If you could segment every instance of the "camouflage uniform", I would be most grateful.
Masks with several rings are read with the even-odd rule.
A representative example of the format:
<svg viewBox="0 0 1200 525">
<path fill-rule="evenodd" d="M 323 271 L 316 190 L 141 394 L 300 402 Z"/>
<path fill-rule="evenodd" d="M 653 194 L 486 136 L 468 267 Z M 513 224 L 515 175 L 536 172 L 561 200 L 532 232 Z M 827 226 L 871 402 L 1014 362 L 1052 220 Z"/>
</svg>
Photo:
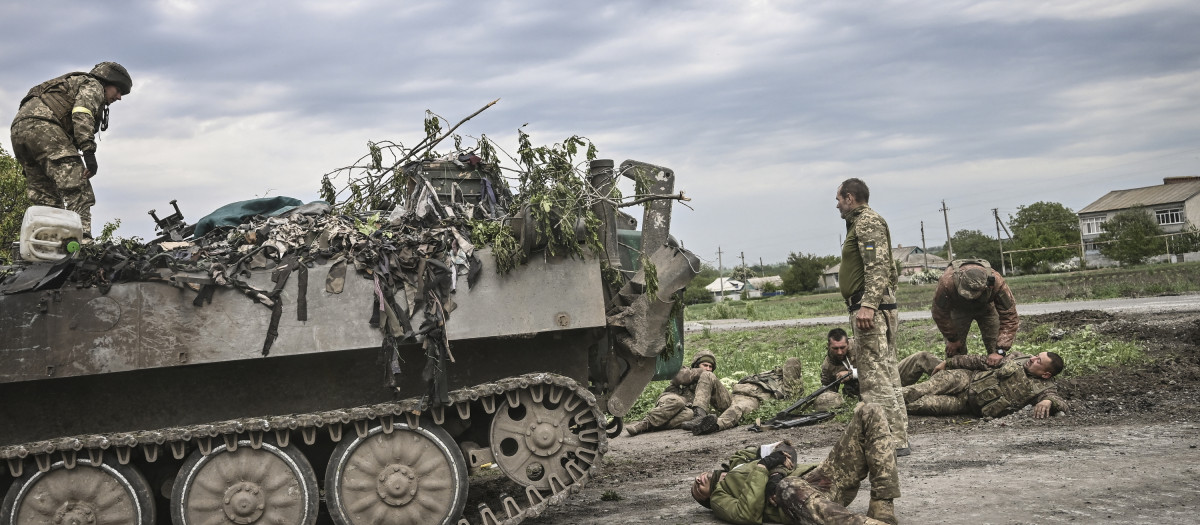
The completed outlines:
<svg viewBox="0 0 1200 525">
<path fill-rule="evenodd" d="M 785 361 L 784 366 L 771 371 L 744 378 L 733 386 L 731 406 L 721 413 L 717 420 L 718 430 L 726 430 L 737 426 L 744 415 L 757 409 L 762 402 L 772 399 L 787 399 L 803 393 L 802 374 L 802 366 L 799 358 L 791 357 Z"/>
<path fill-rule="evenodd" d="M 890 500 L 901 496 L 895 460 L 893 441 L 885 415 L 881 408 L 873 404 L 863 404 L 856 408 L 854 415 L 841 437 L 821 464 L 798 465 L 779 482 L 774 494 L 777 505 L 772 505 L 766 492 L 770 472 L 758 466 L 759 447 L 752 447 L 735 453 L 726 466 L 727 473 L 712 488 L 709 503 L 716 517 L 731 523 L 749 523 L 778 522 L 790 524 L 876 524 L 882 522 L 850 512 L 845 508 L 856 498 L 861 481 L 869 477 L 872 500 Z"/>
<path fill-rule="evenodd" d="M 839 277 L 841 292 L 850 309 L 850 321 L 857 344 L 852 348 L 859 371 L 860 394 L 863 401 L 878 404 L 888 416 L 897 449 L 908 449 L 907 420 L 896 357 L 896 333 L 898 322 L 894 293 L 899 276 L 892 259 L 890 233 L 886 221 L 867 205 L 863 204 L 845 214 L 847 235 L 843 246 Z M 857 327 L 855 316 L 860 306 L 875 309 L 872 329 L 864 329 Z"/>
<path fill-rule="evenodd" d="M 948 342 L 964 342 L 961 353 L 966 354 L 965 342 L 973 320 L 977 323 L 988 355 L 1000 349 L 1007 351 L 1012 346 L 1020 324 L 1014 296 L 1001 275 L 989 266 L 983 269 L 990 275 L 991 283 L 981 282 L 975 292 L 980 294 L 974 299 L 969 299 L 960 294 L 960 282 L 963 278 L 961 268 L 986 264 L 986 261 L 956 260 L 945 271 L 939 280 L 931 309 L 932 316 L 944 338 Z"/>
<path fill-rule="evenodd" d="M 688 408 L 695 407 L 720 412 L 726 410 L 732 402 L 731 395 L 715 374 L 698 367 L 701 361 L 706 360 L 715 364 L 715 356 L 709 352 L 700 352 L 694 357 L 691 368 L 681 369 L 671 381 L 671 383 L 656 402 L 656 406 L 648 412 L 644 419 L 628 427 L 629 435 L 635 435 L 648 431 L 680 428 L 682 424 L 694 418 L 695 414 Z"/>
<path fill-rule="evenodd" d="M 986 357 L 981 355 L 959 355 L 946 360 L 946 369 L 931 376 L 929 381 L 903 389 L 909 413 L 923 415 L 940 415 L 971 414 L 992 417 L 999 417 L 1013 413 L 1027 405 L 1047 400 L 1051 401 L 1053 411 L 1065 411 L 1068 405 L 1058 396 L 1054 380 L 1031 376 L 1024 369 L 1031 357 L 1017 352 L 1011 352 L 998 368 L 989 368 L 986 363 Z"/>
<path fill-rule="evenodd" d="M 63 208 L 80 214 L 84 232 L 90 235 L 91 219 L 91 208 L 95 203 L 95 197 L 79 153 L 95 153 L 97 146 L 94 138 L 107 107 L 103 83 L 84 72 L 61 77 L 65 90 L 27 99 L 21 105 L 11 125 L 11 138 L 15 157 L 21 164 L 26 178 L 27 195 L 32 204 Z"/>
<path fill-rule="evenodd" d="M 928 352 L 923 351 L 912 354 L 900 361 L 897 367 L 902 386 L 908 386 L 917 383 L 924 375 L 932 375 L 934 369 L 942 360 Z M 814 410 L 826 410 L 843 404 L 844 400 L 843 394 L 848 397 L 859 398 L 858 379 L 850 379 L 841 384 L 837 385 L 818 396 L 814 401 L 813 406 Z M 851 352 L 847 357 L 846 361 L 841 363 L 836 362 L 832 356 L 827 354 L 821 369 L 821 385 L 827 385 L 833 383 L 840 374 L 850 371 L 846 365 L 856 366 Z M 849 342 L 853 348 L 853 339 Z"/>
</svg>

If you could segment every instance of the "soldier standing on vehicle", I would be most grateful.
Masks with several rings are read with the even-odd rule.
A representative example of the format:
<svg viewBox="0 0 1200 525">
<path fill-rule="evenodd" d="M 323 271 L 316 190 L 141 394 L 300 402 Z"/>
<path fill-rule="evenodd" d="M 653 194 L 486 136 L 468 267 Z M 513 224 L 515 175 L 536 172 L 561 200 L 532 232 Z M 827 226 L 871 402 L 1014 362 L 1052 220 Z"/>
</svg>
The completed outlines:
<svg viewBox="0 0 1200 525">
<path fill-rule="evenodd" d="M 690 430 L 697 436 L 737 427 L 744 415 L 757 409 L 761 403 L 771 399 L 785 399 L 797 396 L 803 393 L 802 366 L 800 359 L 796 357 L 790 357 L 785 361 L 784 365 L 767 372 L 745 377 L 732 387 L 732 401 L 729 407 L 718 416 L 714 414 L 708 414 L 698 420 L 689 421 L 682 426 L 685 430 Z"/>
<path fill-rule="evenodd" d="M 967 353 L 966 340 L 972 321 L 977 322 L 988 356 L 988 362 L 993 365 L 998 364 L 1012 346 L 1019 327 L 1019 320 L 1014 296 L 1003 278 L 985 259 L 961 259 L 954 261 L 948 266 L 939 280 L 931 309 L 932 316 L 944 338 L 946 358 Z"/>
<path fill-rule="evenodd" d="M 95 134 L 108 128 L 109 106 L 131 92 L 132 80 L 126 69 L 115 62 L 100 62 L 88 73 L 79 72 L 69 73 L 44 82 L 32 88 L 22 100 L 11 126 L 11 138 L 15 156 L 22 166 L 26 180 L 28 197 L 32 204 L 62 208 L 79 213 L 85 237 L 91 237 L 91 208 L 96 201 L 89 179 L 98 173 Z"/>
<path fill-rule="evenodd" d="M 730 393 L 715 375 L 716 365 L 715 355 L 706 351 L 700 351 L 693 359 L 689 368 L 684 368 L 679 371 L 644 419 L 627 427 L 627 433 L 632 436 L 651 431 L 681 428 L 684 424 L 694 421 L 693 425 L 711 411 L 722 412 L 728 408 L 732 401 Z"/>
<path fill-rule="evenodd" d="M 1044 352 L 1030 357 L 1014 351 L 997 366 L 989 365 L 987 359 L 980 355 L 959 355 L 948 359 L 937 367 L 928 381 L 903 389 L 909 413 L 924 415 L 937 415 L 974 414 L 989 417 L 1001 417 L 1015 412 L 1034 402 L 1034 417 L 1040 419 L 1051 415 L 1056 411 L 1066 412 L 1067 404 L 1058 396 L 1054 377 L 1064 369 L 1063 358 L 1054 352 Z"/>
<path fill-rule="evenodd" d="M 820 379 L 822 386 L 833 384 L 844 374 L 851 374 L 851 378 L 836 384 L 813 401 L 813 410 L 822 411 L 842 405 L 846 398 L 859 398 L 859 384 L 857 378 L 857 370 L 851 349 L 855 339 L 847 337 L 846 331 L 840 328 L 834 328 L 827 334 L 827 354 L 821 366 Z M 924 375 L 931 375 L 941 360 L 928 352 L 921 351 L 910 355 L 899 362 L 898 369 L 902 386 L 915 385 Z"/>
<path fill-rule="evenodd" d="M 897 523 L 893 500 L 901 496 L 892 436 L 884 413 L 878 405 L 860 403 L 855 409 L 852 419 L 823 462 L 816 464 L 794 466 L 795 450 L 786 442 L 744 449 L 734 454 L 721 469 L 699 474 L 691 486 L 691 494 L 698 503 L 713 510 L 717 518 L 734 524 L 783 523 L 826 524 L 831 525 Z M 866 517 L 845 509 L 856 498 L 862 479 L 870 480 L 870 500 Z"/>
<path fill-rule="evenodd" d="M 897 455 L 906 457 L 910 452 L 907 431 L 907 415 L 900 391 L 901 385 L 896 356 L 896 332 L 898 325 L 895 294 L 899 274 L 892 260 L 890 232 L 886 221 L 869 206 L 869 189 L 863 180 L 851 177 L 839 185 L 835 197 L 838 209 L 847 226 L 847 234 L 843 245 L 839 276 L 840 289 L 847 305 L 856 342 L 854 356 L 859 371 L 860 395 L 864 402 L 878 404 L 888 416 Z"/>
</svg>

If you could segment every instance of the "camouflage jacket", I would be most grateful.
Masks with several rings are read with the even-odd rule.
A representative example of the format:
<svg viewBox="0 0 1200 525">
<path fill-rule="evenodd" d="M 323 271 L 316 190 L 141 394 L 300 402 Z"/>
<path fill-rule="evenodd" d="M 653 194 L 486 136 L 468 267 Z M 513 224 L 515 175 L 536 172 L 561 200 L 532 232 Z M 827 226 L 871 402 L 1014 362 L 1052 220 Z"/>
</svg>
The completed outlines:
<svg viewBox="0 0 1200 525">
<path fill-rule="evenodd" d="M 994 307 L 999 316 L 1000 328 L 996 347 L 1007 350 L 1012 347 L 1019 325 L 1015 298 L 1001 275 L 992 268 L 994 283 L 983 291 L 979 298 L 970 301 L 958 293 L 954 277 L 954 267 L 950 265 L 939 279 L 931 309 L 932 316 L 943 336 L 949 342 L 954 342 L 955 332 L 951 319 L 951 312 L 956 311 L 974 313 Z"/>
<path fill-rule="evenodd" d="M 738 381 L 738 385 L 752 385 L 775 399 L 786 399 L 804 391 L 802 384 L 785 384 L 783 371 L 781 367 L 773 370 L 745 377 Z M 734 393 L 741 393 L 735 384 Z"/>
<path fill-rule="evenodd" d="M 785 523 L 785 516 L 779 508 L 767 502 L 766 486 L 768 481 L 769 473 L 765 468 L 758 468 L 759 454 L 759 447 L 755 446 L 737 451 L 721 468 L 727 473 L 717 484 L 710 496 L 710 505 L 716 517 L 728 523 L 757 525 L 765 522 L 778 523 Z M 815 464 L 800 465 L 791 470 L 788 476 L 800 476 L 819 466 Z M 776 469 L 783 472 L 782 466 Z"/>
<path fill-rule="evenodd" d="M 1019 410 L 1025 406 L 1047 400 L 1051 401 L 1053 411 L 1066 411 L 1068 407 L 1065 401 L 1058 395 L 1055 381 L 1029 375 L 1024 368 L 1031 356 L 1012 350 L 998 368 L 987 367 L 986 356 L 974 354 L 953 356 L 945 361 L 947 369 L 964 369 L 972 371 L 971 383 L 968 389 L 968 401 L 983 415 L 991 417 L 999 417 Z"/>
<path fill-rule="evenodd" d="M 846 214 L 847 235 L 842 248 L 842 256 L 839 272 L 839 282 L 842 296 L 849 300 L 861 292 L 861 301 L 856 301 L 864 307 L 878 309 L 879 305 L 896 302 L 893 296 L 898 280 L 898 273 L 892 260 L 890 233 L 886 221 L 865 203 Z"/>
<path fill-rule="evenodd" d="M 92 152 L 96 150 L 95 134 L 98 130 L 100 120 L 107 105 L 102 84 L 92 76 L 85 74 L 75 74 L 65 78 L 62 91 L 47 92 L 40 97 L 27 98 L 20 107 L 12 123 L 27 119 L 35 119 L 50 122 L 62 127 L 72 142 L 75 151 L 68 150 L 51 152 L 49 158 L 53 160 L 78 155 L 78 152 Z"/>
<path fill-rule="evenodd" d="M 664 394 L 669 393 L 679 395 L 687 400 L 688 404 L 692 402 L 695 396 L 695 389 L 698 381 L 705 370 L 699 367 L 702 358 L 711 358 L 715 363 L 715 355 L 707 351 L 699 351 L 693 358 L 690 367 L 680 369 L 672 379 L 669 386 L 664 390 Z"/>
<path fill-rule="evenodd" d="M 839 375 L 850 370 L 841 362 L 836 362 L 827 352 L 827 354 L 821 366 L 820 379 L 821 386 L 832 384 L 836 380 Z M 828 391 L 837 392 L 840 390 L 846 395 L 853 396 L 859 396 L 859 385 L 857 379 L 851 379 L 833 387 Z M 852 366 L 857 366 L 853 357 L 853 352 L 849 352 L 845 359 Z"/>
</svg>

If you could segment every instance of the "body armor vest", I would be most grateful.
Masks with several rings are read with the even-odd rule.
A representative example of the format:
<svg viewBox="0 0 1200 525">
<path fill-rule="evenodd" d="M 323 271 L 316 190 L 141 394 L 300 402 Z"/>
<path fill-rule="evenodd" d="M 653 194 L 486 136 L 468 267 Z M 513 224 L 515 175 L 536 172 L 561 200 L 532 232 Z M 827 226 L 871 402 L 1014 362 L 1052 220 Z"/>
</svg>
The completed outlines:
<svg viewBox="0 0 1200 525">
<path fill-rule="evenodd" d="M 72 91 L 69 80 L 76 76 L 91 76 L 87 73 L 79 72 L 71 72 L 44 82 L 30 89 L 28 93 L 22 99 L 19 107 L 34 98 L 39 98 L 51 111 L 55 120 L 66 132 L 68 136 L 74 136 L 72 114 L 73 104 L 78 95 L 78 89 Z M 102 122 L 107 119 L 100 115 L 94 115 L 95 127 L 93 133 L 100 131 Z"/>
<path fill-rule="evenodd" d="M 981 415 L 989 417 L 1000 417 L 1016 412 L 1053 385 L 1052 381 L 1030 377 L 1025 371 L 1024 365 L 1030 358 L 1026 356 L 1006 362 L 1000 367 L 976 373 L 968 388 L 969 400 L 979 411 Z"/>
</svg>

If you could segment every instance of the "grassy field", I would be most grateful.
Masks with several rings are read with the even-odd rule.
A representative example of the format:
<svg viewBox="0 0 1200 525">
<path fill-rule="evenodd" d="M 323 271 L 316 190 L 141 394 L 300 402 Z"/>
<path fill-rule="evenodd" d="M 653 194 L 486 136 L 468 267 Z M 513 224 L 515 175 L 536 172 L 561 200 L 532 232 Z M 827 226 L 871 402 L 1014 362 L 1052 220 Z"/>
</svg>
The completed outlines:
<svg viewBox="0 0 1200 525">
<path fill-rule="evenodd" d="M 1162 264 L 1124 268 L 1097 269 L 1069 273 L 1016 276 L 1005 279 L 1019 303 L 1025 303 L 1165 295 L 1200 291 L 1200 262 Z M 704 304 L 688 306 L 684 318 L 689 321 L 716 319 L 776 320 L 841 315 L 847 313 L 839 293 L 826 293 L 800 296 L 782 296 L 746 301 L 729 301 L 719 304 Z M 930 307 L 936 284 L 910 285 L 901 283 L 897 293 L 898 308 L 902 311 L 924 310 Z"/>
<path fill-rule="evenodd" d="M 690 333 L 685 336 L 685 347 L 689 356 L 704 349 L 717 355 L 718 366 L 716 373 L 728 387 L 744 376 L 778 367 L 790 356 L 801 357 L 806 391 L 811 392 L 819 387 L 820 366 L 825 354 L 825 335 L 833 326 L 810 326 L 775 329 Z M 1064 334 L 1053 324 L 1028 325 L 1029 321 L 1023 320 L 1025 324 L 1015 349 L 1027 354 L 1053 351 L 1062 355 L 1067 365 L 1062 377 L 1086 374 L 1107 367 L 1136 363 L 1144 359 L 1143 349 L 1132 343 L 1106 339 L 1090 329 L 1068 331 Z M 901 358 L 925 349 L 941 356 L 944 347 L 941 336 L 931 320 L 901 322 L 897 355 Z M 670 382 L 658 381 L 650 384 L 639 398 L 626 421 L 640 420 Z M 782 400 L 764 404 L 751 417 L 769 418 L 795 400 Z M 977 349 L 983 346 L 974 330 L 968 347 Z"/>
</svg>

